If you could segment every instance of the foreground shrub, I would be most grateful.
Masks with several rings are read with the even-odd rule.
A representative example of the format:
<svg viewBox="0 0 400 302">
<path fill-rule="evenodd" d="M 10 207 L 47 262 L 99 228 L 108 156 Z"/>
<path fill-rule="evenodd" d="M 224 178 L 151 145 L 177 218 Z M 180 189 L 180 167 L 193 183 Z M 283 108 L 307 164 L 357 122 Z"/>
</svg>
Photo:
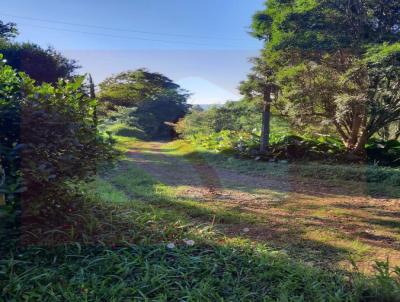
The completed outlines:
<svg viewBox="0 0 400 302">
<path fill-rule="evenodd" d="M 97 165 L 101 161 L 112 157 L 111 143 L 101 137 L 97 131 L 94 113 L 96 106 L 96 101 L 89 98 L 83 83 L 84 78 L 80 77 L 71 82 L 60 80 L 54 85 L 46 84 L 36 85 L 34 81 L 22 73 L 17 74 L 11 67 L 2 64 L 0 72 L 0 140 L 1 164 L 4 170 L 5 180 L 0 189 L 6 196 L 7 203 L 11 206 L 17 205 L 18 200 L 22 198 L 25 209 L 46 206 L 47 209 L 54 208 L 61 208 L 62 204 L 68 201 L 65 196 L 69 196 L 68 192 L 73 188 L 75 183 L 89 179 L 95 174 Z"/>
</svg>

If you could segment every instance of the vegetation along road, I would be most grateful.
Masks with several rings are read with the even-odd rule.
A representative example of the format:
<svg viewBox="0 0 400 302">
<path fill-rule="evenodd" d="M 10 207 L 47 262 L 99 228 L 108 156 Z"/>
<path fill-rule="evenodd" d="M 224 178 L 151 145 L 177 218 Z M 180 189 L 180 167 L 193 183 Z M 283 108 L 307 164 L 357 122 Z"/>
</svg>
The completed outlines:
<svg viewBox="0 0 400 302">
<path fill-rule="evenodd" d="M 344 268 L 350 269 L 352 263 L 356 262 L 359 268 L 366 270 L 371 269 L 373 260 L 384 260 L 388 257 L 392 264 L 400 264 L 400 237 L 398 230 L 400 223 L 400 204 L 394 196 L 376 197 L 371 196 L 369 185 L 364 182 L 351 182 L 346 184 L 331 179 L 325 180 L 313 177 L 303 177 L 286 162 L 268 163 L 266 169 L 271 171 L 270 176 L 256 172 L 257 161 L 242 162 L 230 157 L 214 156 L 196 151 L 188 142 L 176 141 L 171 143 L 161 142 L 140 142 L 133 143 L 129 150 L 129 158 L 136 165 L 173 190 L 180 198 L 189 199 L 194 203 L 190 215 L 206 223 L 212 223 L 228 237 L 239 237 L 245 240 L 268 243 L 287 252 L 292 256 L 300 258 L 311 265 L 328 265 L 339 264 Z"/>
</svg>

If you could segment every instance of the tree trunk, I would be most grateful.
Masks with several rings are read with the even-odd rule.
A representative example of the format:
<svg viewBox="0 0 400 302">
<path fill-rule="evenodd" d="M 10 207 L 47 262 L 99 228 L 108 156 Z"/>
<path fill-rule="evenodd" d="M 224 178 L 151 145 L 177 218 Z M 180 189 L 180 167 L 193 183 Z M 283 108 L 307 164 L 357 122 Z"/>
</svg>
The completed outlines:
<svg viewBox="0 0 400 302">
<path fill-rule="evenodd" d="M 359 138 L 357 142 L 357 143 L 352 151 L 353 154 L 363 157 L 367 156 L 366 155 L 365 145 L 366 145 L 368 138 L 368 134 L 366 130 L 364 130 L 364 131 Z"/>
<path fill-rule="evenodd" d="M 89 74 L 89 87 L 90 97 L 91 99 L 95 99 L 96 97 L 95 91 L 95 87 L 91 74 Z M 95 106 L 93 114 L 93 119 L 94 125 L 96 128 L 98 123 L 97 110 L 97 106 Z"/>
<path fill-rule="evenodd" d="M 269 146 L 270 124 L 270 119 L 271 97 L 271 89 L 267 88 L 264 92 L 264 102 L 262 116 L 262 123 L 261 136 L 260 149 L 260 153 L 263 154 L 267 153 Z"/>
<path fill-rule="evenodd" d="M 397 140 L 400 138 L 400 121 L 398 121 L 397 124 L 397 129 L 394 136 L 394 139 Z"/>
</svg>

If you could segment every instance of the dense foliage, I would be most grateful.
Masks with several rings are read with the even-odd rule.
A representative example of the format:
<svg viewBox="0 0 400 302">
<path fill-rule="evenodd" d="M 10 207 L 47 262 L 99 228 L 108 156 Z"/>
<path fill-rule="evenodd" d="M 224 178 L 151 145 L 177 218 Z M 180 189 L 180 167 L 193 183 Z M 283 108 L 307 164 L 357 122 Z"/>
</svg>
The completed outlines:
<svg viewBox="0 0 400 302">
<path fill-rule="evenodd" d="M 17 74 L 10 66 L 2 65 L 0 69 L 0 130 L 1 164 L 4 170 L 4 181 L 1 187 L 1 192 L 6 194 L 7 202 L 13 206 L 21 196 L 25 207 L 44 205 L 48 208 L 59 208 L 69 201 L 69 192 L 71 184 L 87 179 L 95 174 L 98 162 L 111 158 L 111 145 L 98 134 L 93 117 L 96 100 L 90 99 L 82 83 L 83 77 L 70 81 L 59 80 L 55 85 L 47 84 L 37 85 L 34 80 L 22 73 Z"/>
<path fill-rule="evenodd" d="M 294 125 L 303 126 L 309 124 L 318 124 L 329 125 L 341 138 L 347 149 L 356 153 L 362 152 L 368 139 L 383 128 L 400 120 L 399 72 L 400 6 L 399 1 L 351 0 L 330 1 L 272 0 L 266 2 L 266 9 L 254 15 L 253 34 L 266 42 L 261 58 L 265 62 L 273 69 L 275 82 L 280 88 L 280 96 L 277 104 Z"/>
<path fill-rule="evenodd" d="M 30 77 L 39 83 L 46 82 L 56 84 L 59 78 L 70 78 L 74 75 L 74 71 L 78 68 L 76 61 L 68 59 L 51 47 L 45 49 L 34 43 L 19 43 L 7 41 L 0 41 L 0 51 L 6 60 L 8 65 L 19 71 L 23 71 Z"/>
<path fill-rule="evenodd" d="M 115 111 L 120 107 L 135 108 L 131 113 L 134 117 L 135 123 L 131 119 L 130 127 L 137 127 L 141 129 L 151 138 L 163 138 L 171 136 L 172 128 L 164 123 L 173 123 L 185 115 L 189 107 L 186 102 L 189 94 L 178 85 L 164 75 L 157 73 L 153 73 L 143 69 L 138 69 L 140 70 L 124 72 L 106 79 L 100 85 L 100 92 L 99 97 L 103 105 Z"/>
<path fill-rule="evenodd" d="M 183 119 L 181 119 L 177 125 L 177 131 L 184 136 L 188 136 L 200 133 L 205 134 L 210 134 L 224 130 L 241 131 L 239 130 L 251 131 L 255 128 L 259 127 L 261 121 L 259 111 L 259 105 L 245 100 L 240 102 L 228 102 L 223 106 L 214 106 L 207 110 L 195 107 L 191 109 L 189 114 Z"/>
<path fill-rule="evenodd" d="M 0 39 L 7 40 L 11 38 L 14 38 L 18 33 L 16 26 L 16 24 L 11 22 L 8 23 L 4 23 L 4 22 L 0 20 Z"/>
<path fill-rule="evenodd" d="M 272 116 L 271 123 L 271 132 L 269 136 L 270 145 L 268 154 L 259 154 L 259 148 L 261 137 L 261 122 L 260 103 L 256 99 L 244 100 L 237 102 L 228 102 L 225 106 L 215 107 L 205 111 L 192 109 L 188 115 L 177 123 L 176 130 L 182 137 L 191 141 L 195 144 L 211 151 L 229 153 L 241 156 L 275 161 L 279 160 L 304 161 L 316 160 L 334 163 L 341 162 L 356 162 L 361 159 L 348 154 L 345 146 L 338 136 L 329 130 L 322 127 L 309 127 L 301 131 L 296 128 L 292 128 L 285 118 L 277 114 Z M 366 152 L 368 163 L 393 166 L 400 166 L 400 142 L 396 140 L 383 140 L 376 136 L 368 141 L 366 145 Z"/>
</svg>

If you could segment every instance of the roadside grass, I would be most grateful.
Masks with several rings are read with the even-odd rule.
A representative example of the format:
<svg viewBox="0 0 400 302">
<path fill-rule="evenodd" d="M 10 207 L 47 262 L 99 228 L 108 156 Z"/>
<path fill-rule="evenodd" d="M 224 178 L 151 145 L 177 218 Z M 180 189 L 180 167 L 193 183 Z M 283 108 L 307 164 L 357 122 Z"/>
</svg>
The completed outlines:
<svg viewBox="0 0 400 302">
<path fill-rule="evenodd" d="M 160 183 L 135 166 L 129 158 L 125 158 L 113 169 L 109 168 L 92 183 L 81 188 L 85 201 L 81 208 L 64 216 L 70 219 L 68 228 L 53 234 L 44 234 L 34 227 L 28 232 L 40 238 L 35 244 L 19 245 L 8 251 L 4 251 L 0 260 L 0 280 L 1 298 L 5 301 L 400 301 L 400 270 L 394 271 L 386 262 L 376 263 L 376 275 L 368 277 L 356 272 L 350 274 L 336 270 L 325 270 L 294 258 L 284 250 L 274 249 L 263 243 L 257 243 L 240 233 L 226 236 L 217 229 L 217 224 L 259 224 L 259 218 L 256 214 L 234 209 L 220 203 L 201 202 L 184 198 L 176 194 L 176 189 Z M 118 138 L 120 151 L 128 150 L 132 141 Z"/>
<path fill-rule="evenodd" d="M 269 162 L 257 161 L 249 159 L 240 159 L 219 153 L 212 152 L 201 147 L 195 146 L 190 142 L 182 140 L 177 140 L 167 145 L 165 151 L 172 155 L 181 156 L 185 156 L 186 158 L 196 160 L 199 156 L 205 159 L 211 164 L 221 167 L 234 170 L 241 173 L 259 176 L 269 176 L 285 178 L 292 177 L 331 182 L 348 187 L 359 187 L 361 182 L 366 191 L 365 193 L 373 196 L 380 195 L 396 198 L 400 197 L 400 168 L 381 167 L 370 165 L 362 165 L 358 164 L 350 165 L 337 165 L 311 162 L 303 163 L 287 163 L 286 161 L 274 162 Z"/>
<path fill-rule="evenodd" d="M 247 235 L 257 242 L 261 240 L 271 245 L 287 249 L 291 256 L 326 265 L 330 263 L 351 270 L 353 260 L 367 273 L 371 272 L 373 260 L 384 260 L 390 258 L 393 266 L 400 265 L 399 241 L 400 235 L 398 231 L 400 223 L 398 199 L 394 198 L 399 190 L 397 186 L 390 186 L 376 179 L 374 183 L 366 182 L 364 176 L 355 176 L 350 181 L 347 175 L 344 180 L 340 179 L 342 173 L 354 169 L 353 174 L 361 173 L 363 167 L 352 167 L 325 165 L 324 169 L 330 169 L 328 174 L 324 172 L 325 177 L 320 177 L 319 173 L 309 174 L 310 170 L 318 170 L 319 164 L 297 165 L 293 170 L 291 164 L 258 162 L 253 160 L 241 160 L 227 157 L 222 154 L 211 154 L 184 141 L 175 141 L 164 146 L 164 152 L 172 156 L 182 157 L 193 163 L 205 161 L 211 166 L 228 169 L 239 173 L 277 179 L 288 184 L 289 191 L 283 192 L 254 189 L 249 184 L 247 189 L 239 189 L 254 194 L 262 191 L 264 198 L 270 196 L 272 201 L 259 205 L 254 205 L 257 209 L 256 213 L 250 208 L 242 207 L 241 212 L 249 212 L 259 217 L 253 232 Z M 376 188 L 379 198 L 370 198 L 372 188 Z M 325 186 L 330 190 L 322 195 L 321 186 Z M 390 173 L 390 169 L 384 168 L 385 173 Z M 397 170 L 393 169 L 395 175 Z"/>
</svg>

